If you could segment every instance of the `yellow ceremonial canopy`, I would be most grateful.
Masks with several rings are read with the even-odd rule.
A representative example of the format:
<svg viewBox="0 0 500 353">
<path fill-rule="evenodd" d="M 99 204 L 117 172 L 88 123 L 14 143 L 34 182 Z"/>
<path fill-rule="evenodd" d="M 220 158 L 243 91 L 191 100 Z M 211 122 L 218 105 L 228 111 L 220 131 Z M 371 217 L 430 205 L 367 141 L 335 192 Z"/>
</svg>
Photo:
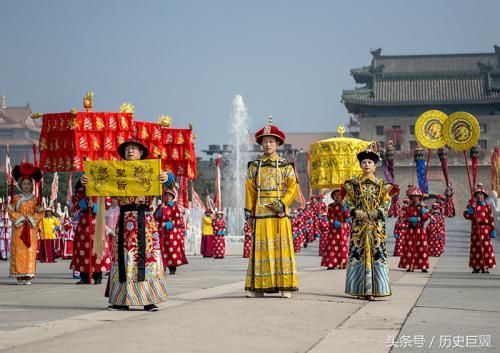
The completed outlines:
<svg viewBox="0 0 500 353">
<path fill-rule="evenodd" d="M 310 183 L 312 188 L 320 189 L 323 188 L 334 188 L 338 187 L 346 181 L 354 176 L 363 173 L 360 167 L 356 156 L 360 151 L 364 150 L 373 143 L 355 138 L 343 137 L 344 129 L 341 125 L 337 130 L 340 136 L 316 142 L 310 145 Z"/>
</svg>

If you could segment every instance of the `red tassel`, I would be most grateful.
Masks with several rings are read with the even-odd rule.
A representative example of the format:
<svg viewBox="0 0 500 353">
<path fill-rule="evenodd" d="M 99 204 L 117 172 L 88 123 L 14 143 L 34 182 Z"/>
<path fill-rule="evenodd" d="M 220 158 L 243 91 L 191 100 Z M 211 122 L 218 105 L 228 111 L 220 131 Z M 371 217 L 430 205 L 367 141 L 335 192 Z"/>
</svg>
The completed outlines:
<svg viewBox="0 0 500 353">
<path fill-rule="evenodd" d="M 29 221 L 25 221 L 23 225 L 23 227 L 21 235 L 21 239 L 26 246 L 26 247 L 30 248 L 31 246 L 31 241 L 30 228 L 28 222 Z"/>
</svg>

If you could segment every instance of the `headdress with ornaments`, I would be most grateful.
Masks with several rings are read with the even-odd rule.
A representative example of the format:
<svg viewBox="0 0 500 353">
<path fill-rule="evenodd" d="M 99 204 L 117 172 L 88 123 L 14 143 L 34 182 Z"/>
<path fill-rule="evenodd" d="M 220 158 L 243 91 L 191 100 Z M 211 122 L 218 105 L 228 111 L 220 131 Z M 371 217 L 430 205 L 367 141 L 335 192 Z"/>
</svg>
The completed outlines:
<svg viewBox="0 0 500 353">
<path fill-rule="evenodd" d="M 484 187 L 485 186 L 481 183 L 479 183 L 476 186 L 475 190 L 474 188 L 474 195 L 476 195 L 478 193 L 483 193 L 485 196 L 486 197 L 490 196 Z"/>
<path fill-rule="evenodd" d="M 176 189 L 169 188 L 167 189 L 163 192 L 163 196 L 164 198 L 169 194 L 173 197 L 174 201 L 177 197 L 177 193 Z"/>
<path fill-rule="evenodd" d="M 379 163 L 382 160 L 379 154 L 371 147 L 369 147 L 369 148 L 365 150 L 360 152 L 357 154 L 357 158 L 360 164 L 363 160 L 369 159 L 367 160 L 372 160 L 375 164 Z"/>
<path fill-rule="evenodd" d="M 11 175 L 16 181 L 20 179 L 20 178 L 25 179 L 33 179 L 37 182 L 41 180 L 43 175 L 40 169 L 39 168 L 34 166 L 33 164 L 25 162 L 15 166 L 12 171 Z"/>
<path fill-rule="evenodd" d="M 423 195 L 421 191 L 418 186 L 410 185 L 408 187 L 408 191 L 407 189 L 406 194 L 409 198 L 412 196 L 416 196 L 423 197 Z"/>
<path fill-rule="evenodd" d="M 273 117 L 269 117 L 269 121 L 267 126 L 257 131 L 255 135 L 256 142 L 259 144 L 262 144 L 263 138 L 266 136 L 271 136 L 275 137 L 278 141 L 278 144 L 281 146 L 285 141 L 285 135 L 277 126 L 273 125 L 272 118 Z"/>
<path fill-rule="evenodd" d="M 342 189 L 338 188 L 331 191 L 331 197 L 334 198 L 334 196 L 336 193 L 340 193 L 342 191 L 340 190 Z"/>
</svg>

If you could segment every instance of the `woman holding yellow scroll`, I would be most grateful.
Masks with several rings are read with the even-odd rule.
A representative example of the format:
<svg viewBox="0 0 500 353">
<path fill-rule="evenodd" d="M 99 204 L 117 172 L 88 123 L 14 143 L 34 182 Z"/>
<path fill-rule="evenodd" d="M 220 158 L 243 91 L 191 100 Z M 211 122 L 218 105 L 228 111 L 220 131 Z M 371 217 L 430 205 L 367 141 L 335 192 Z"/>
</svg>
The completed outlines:
<svg viewBox="0 0 500 353">
<path fill-rule="evenodd" d="M 375 177 L 376 164 L 382 160 L 377 153 L 369 149 L 357 154 L 357 158 L 363 171 L 362 175 L 346 181 L 343 185 L 342 189 L 345 205 L 349 209 L 352 220 L 351 235 L 349 246 L 349 258 L 347 266 L 345 293 L 372 301 L 377 297 L 387 296 L 391 295 L 387 258 L 385 226 L 385 218 L 389 208 L 392 196 L 398 189 L 393 185 Z"/>
</svg>

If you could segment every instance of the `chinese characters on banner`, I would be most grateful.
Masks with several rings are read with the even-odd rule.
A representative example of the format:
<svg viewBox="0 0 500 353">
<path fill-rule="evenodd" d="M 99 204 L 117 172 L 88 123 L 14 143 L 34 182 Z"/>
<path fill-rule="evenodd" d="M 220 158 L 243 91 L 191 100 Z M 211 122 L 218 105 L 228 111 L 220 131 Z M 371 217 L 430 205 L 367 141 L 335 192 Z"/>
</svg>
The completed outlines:
<svg viewBox="0 0 500 353">
<path fill-rule="evenodd" d="M 85 173 L 89 179 L 86 191 L 88 196 L 157 196 L 161 195 L 162 191 L 159 175 L 161 172 L 161 161 L 158 159 L 146 159 L 148 160 L 128 161 L 84 161 Z"/>
</svg>

